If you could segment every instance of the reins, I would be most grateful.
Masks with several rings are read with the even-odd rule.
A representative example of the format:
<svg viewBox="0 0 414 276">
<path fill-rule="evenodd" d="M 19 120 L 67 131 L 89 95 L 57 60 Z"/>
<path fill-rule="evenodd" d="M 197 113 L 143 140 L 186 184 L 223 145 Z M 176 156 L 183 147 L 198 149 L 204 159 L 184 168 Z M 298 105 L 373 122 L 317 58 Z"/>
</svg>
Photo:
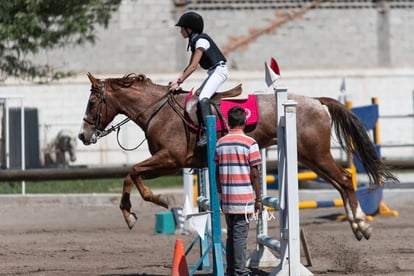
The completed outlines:
<svg viewBox="0 0 414 276">
<path fill-rule="evenodd" d="M 172 109 L 176 113 L 187 127 L 196 130 L 196 129 L 185 117 L 185 107 L 180 104 L 174 96 L 179 93 L 168 90 L 167 92 L 154 102 L 138 113 L 134 120 L 138 120 L 140 116 L 158 104 L 158 106 L 150 115 L 144 126 L 143 131 L 146 132 L 150 122 L 163 107 L 164 107 L 167 102 Z M 120 148 L 126 151 L 132 151 L 138 148 L 143 144 L 146 139 L 145 137 L 137 146 L 131 148 L 127 148 L 122 145 L 119 139 L 120 128 L 132 119 L 128 117 L 116 124 L 106 129 L 102 130 L 98 129 L 100 122 L 103 103 L 107 104 L 106 105 L 106 112 L 108 112 L 108 108 L 111 108 L 110 104 L 107 102 L 104 94 L 105 90 L 105 80 L 101 80 L 101 84 L 100 97 L 98 107 L 98 113 L 96 121 L 93 123 L 84 119 L 87 123 L 95 126 L 95 130 L 97 134 L 97 140 L 104 137 L 115 131 L 117 132 L 116 138 L 118 144 Z M 214 105 L 213 105 L 219 115 L 227 125 L 226 119 L 218 108 Z"/>
<path fill-rule="evenodd" d="M 182 106 L 176 99 L 173 92 L 170 92 L 168 96 L 168 102 L 170 106 L 174 111 L 182 120 L 185 124 L 186 126 L 192 129 L 196 130 L 196 128 L 191 124 L 188 121 L 183 114 L 185 114 L 185 107 Z M 177 105 L 180 109 L 181 110 L 177 110 Z"/>
<path fill-rule="evenodd" d="M 186 126 L 194 130 L 196 130 L 196 127 L 190 123 L 188 121 L 183 114 L 185 114 L 185 107 L 184 107 L 177 101 L 175 97 L 173 97 L 174 93 L 170 93 L 168 98 L 168 102 L 171 107 L 177 114 L 182 120 L 185 124 Z M 225 117 L 222 113 L 220 109 L 220 108 L 217 107 L 217 105 L 213 104 L 213 106 L 215 110 L 218 115 L 222 120 L 225 124 L 227 128 L 227 130 L 230 129 L 230 128 Z M 176 106 L 177 106 L 181 109 L 181 113 L 179 110 L 177 110 Z"/>
<path fill-rule="evenodd" d="M 128 117 L 121 121 L 121 122 L 114 125 L 107 129 L 100 132 L 98 136 L 98 139 L 103 137 L 109 134 L 114 131 L 119 130 L 121 126 L 125 124 L 131 120 L 132 119 Z M 136 116 L 137 120 L 140 116 L 151 108 L 158 103 L 167 96 L 168 96 L 169 93 L 167 93 L 150 105 L 142 111 Z M 149 123 L 149 122 L 154 116 L 165 104 L 168 100 L 169 99 L 167 99 L 151 114 L 145 125 L 147 127 Z M 144 133 L 146 129 L 145 127 L 144 131 Z"/>
<path fill-rule="evenodd" d="M 94 124 L 90 122 L 85 120 L 88 123 L 94 125 L 97 132 L 97 139 L 103 138 L 114 131 L 117 131 L 117 142 L 120 148 L 126 151 L 132 151 L 138 148 L 143 144 L 146 139 L 145 137 L 136 147 L 131 148 L 127 148 L 122 145 L 119 139 L 120 128 L 132 119 L 128 117 L 107 129 L 100 131 L 98 128 L 100 121 L 102 106 L 103 101 L 109 108 L 110 106 L 106 100 L 104 94 L 105 84 L 105 80 L 103 80 L 101 86 L 101 90 L 99 103 L 98 108 L 98 117 Z M 167 102 L 174 111 L 185 123 L 188 127 L 195 128 L 190 124 L 188 123 L 184 116 L 180 111 L 184 112 L 184 107 L 179 103 L 177 101 L 174 96 L 174 92 L 168 91 L 164 95 L 141 111 L 135 118 L 136 120 L 143 114 L 158 104 L 159 105 L 151 114 L 145 124 L 144 131 L 145 132 L 150 122 L 161 109 Z M 177 106 L 178 106 L 180 110 L 177 110 Z"/>
</svg>

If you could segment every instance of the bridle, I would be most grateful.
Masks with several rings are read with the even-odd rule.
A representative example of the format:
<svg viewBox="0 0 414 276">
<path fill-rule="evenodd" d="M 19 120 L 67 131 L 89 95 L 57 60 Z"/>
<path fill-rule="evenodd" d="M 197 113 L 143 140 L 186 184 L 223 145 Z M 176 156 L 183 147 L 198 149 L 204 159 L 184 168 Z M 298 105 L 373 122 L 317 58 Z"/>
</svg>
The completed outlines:
<svg viewBox="0 0 414 276">
<path fill-rule="evenodd" d="M 108 129 L 101 129 L 100 126 L 101 119 L 102 113 L 103 103 L 105 103 L 106 109 L 106 113 L 107 115 L 108 111 L 109 108 L 114 110 L 114 109 L 107 101 L 105 97 L 104 90 L 105 92 L 105 80 L 101 80 L 101 86 L 98 105 L 97 117 L 94 123 L 90 121 L 84 117 L 83 119 L 87 124 L 95 126 L 93 135 L 95 138 L 97 140 L 103 137 L 104 137 L 114 131 L 117 130 L 117 141 L 120 147 L 125 150 L 133 150 L 139 147 L 143 142 L 142 142 L 136 147 L 132 149 L 127 149 L 122 146 L 119 141 L 119 131 L 121 126 L 127 123 L 130 119 L 131 118 L 127 118 L 120 122 L 115 125 L 112 126 Z"/>
<path fill-rule="evenodd" d="M 84 117 L 83 119 L 86 123 L 95 127 L 94 130 L 93 137 L 97 140 L 108 135 L 109 134 L 114 131 L 117 131 L 117 143 L 123 150 L 130 151 L 134 150 L 140 147 L 146 139 L 145 137 L 136 147 L 130 148 L 126 148 L 120 144 L 119 137 L 120 127 L 125 124 L 131 120 L 129 117 L 114 125 L 107 129 L 101 129 L 100 125 L 103 103 L 105 103 L 106 107 L 106 114 L 109 108 L 114 110 L 106 100 L 104 92 L 105 90 L 105 80 L 102 80 L 101 83 L 100 97 L 99 98 L 97 116 L 95 122 L 89 121 Z M 151 120 L 158 112 L 167 102 L 171 104 L 169 101 L 169 96 L 173 94 L 169 91 L 156 101 L 148 106 L 137 115 L 136 118 L 137 119 L 144 113 L 155 106 L 156 104 L 161 103 L 151 114 L 149 118 L 145 124 L 145 128 L 147 128 Z M 143 129 L 145 133 L 146 129 Z"/>
<path fill-rule="evenodd" d="M 101 132 L 103 131 L 99 129 L 99 124 L 100 126 L 102 107 L 103 103 L 104 103 L 108 106 L 106 99 L 104 95 L 104 91 L 105 87 L 104 88 L 105 80 L 102 80 L 101 83 L 101 87 L 99 101 L 98 106 L 97 117 L 95 121 L 96 122 L 92 122 L 87 119 L 84 116 L 83 120 L 90 125 L 92 125 L 94 126 L 96 131 Z"/>
</svg>

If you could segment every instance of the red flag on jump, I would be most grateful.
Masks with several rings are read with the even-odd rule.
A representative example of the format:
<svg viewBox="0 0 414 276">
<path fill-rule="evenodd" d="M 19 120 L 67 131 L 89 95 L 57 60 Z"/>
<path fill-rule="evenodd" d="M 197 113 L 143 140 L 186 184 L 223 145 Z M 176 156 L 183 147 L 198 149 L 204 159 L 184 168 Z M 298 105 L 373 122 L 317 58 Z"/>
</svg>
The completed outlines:
<svg viewBox="0 0 414 276">
<path fill-rule="evenodd" d="M 271 62 L 270 66 L 273 71 L 274 72 L 278 75 L 280 76 L 280 72 L 279 67 L 275 59 L 272 56 L 271 61 Z"/>
<path fill-rule="evenodd" d="M 280 76 L 280 72 L 279 67 L 275 59 L 271 57 L 271 61 L 270 66 L 265 61 L 265 81 L 268 87 L 272 86 L 275 82 Z"/>
</svg>

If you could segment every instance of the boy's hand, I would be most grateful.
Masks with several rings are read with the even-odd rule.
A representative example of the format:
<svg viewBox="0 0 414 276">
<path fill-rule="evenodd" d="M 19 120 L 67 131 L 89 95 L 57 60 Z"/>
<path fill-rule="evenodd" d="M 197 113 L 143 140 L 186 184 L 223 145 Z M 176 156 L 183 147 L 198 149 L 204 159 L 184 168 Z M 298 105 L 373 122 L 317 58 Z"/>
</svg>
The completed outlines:
<svg viewBox="0 0 414 276">
<path fill-rule="evenodd" d="M 263 210 L 263 206 L 262 201 L 255 201 L 255 206 L 254 204 L 255 212 L 256 213 L 261 214 Z"/>
</svg>

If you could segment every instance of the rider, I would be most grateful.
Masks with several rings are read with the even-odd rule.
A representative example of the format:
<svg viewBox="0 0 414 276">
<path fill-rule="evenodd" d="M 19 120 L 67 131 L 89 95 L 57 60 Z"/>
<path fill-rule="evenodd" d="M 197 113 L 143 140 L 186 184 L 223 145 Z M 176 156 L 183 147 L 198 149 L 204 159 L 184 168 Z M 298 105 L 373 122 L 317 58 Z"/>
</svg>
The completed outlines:
<svg viewBox="0 0 414 276">
<path fill-rule="evenodd" d="M 203 69 L 207 70 L 208 77 L 204 80 L 201 86 L 201 91 L 198 100 L 198 110 L 202 118 L 200 121 L 203 131 L 196 146 L 205 146 L 207 142 L 207 135 L 205 130 L 206 124 L 206 116 L 211 114 L 210 105 L 210 99 L 222 84 L 227 80 L 228 72 L 225 57 L 215 43 L 207 34 L 203 33 L 203 29 L 204 25 L 202 16 L 194 12 L 187 12 L 181 16 L 176 26 L 181 27 L 181 33 L 183 37 L 189 39 L 187 48 L 187 52 L 190 47 L 192 54 L 189 64 L 185 69 L 181 76 L 170 84 L 170 90 L 175 90 L 179 89 L 180 84 L 192 74 L 196 70 L 199 64 Z"/>
</svg>

